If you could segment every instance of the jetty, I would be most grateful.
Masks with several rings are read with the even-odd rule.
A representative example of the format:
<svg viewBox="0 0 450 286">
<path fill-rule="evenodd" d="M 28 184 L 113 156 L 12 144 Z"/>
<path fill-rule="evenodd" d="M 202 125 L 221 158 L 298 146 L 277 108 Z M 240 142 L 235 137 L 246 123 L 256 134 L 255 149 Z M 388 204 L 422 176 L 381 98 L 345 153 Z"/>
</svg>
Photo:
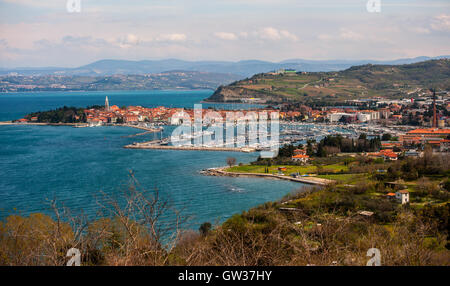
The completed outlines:
<svg viewBox="0 0 450 286">
<path fill-rule="evenodd" d="M 212 176 L 218 176 L 241 177 L 256 177 L 265 178 L 278 179 L 292 181 L 307 184 L 325 186 L 333 183 L 336 181 L 332 180 L 326 179 L 309 176 L 307 177 L 293 177 L 281 175 L 262 173 L 251 173 L 229 172 L 224 170 L 228 167 L 222 167 L 218 168 L 211 168 L 201 171 L 202 174 Z"/>
<path fill-rule="evenodd" d="M 140 143 L 136 143 L 124 146 L 124 148 L 129 149 L 143 149 L 166 150 L 173 150 L 196 151 L 214 151 L 237 152 L 242 152 L 249 153 L 257 151 L 253 148 L 248 148 L 242 147 L 244 148 L 232 147 L 218 147 L 196 146 L 173 146 L 158 144 L 154 143 L 161 143 L 160 139 L 159 140 Z"/>
<path fill-rule="evenodd" d="M 159 132 L 163 129 L 161 128 L 154 128 L 141 126 L 137 125 L 127 124 L 115 124 L 112 126 L 120 126 L 134 128 L 143 130 L 148 131 L 143 133 L 152 133 Z"/>
</svg>

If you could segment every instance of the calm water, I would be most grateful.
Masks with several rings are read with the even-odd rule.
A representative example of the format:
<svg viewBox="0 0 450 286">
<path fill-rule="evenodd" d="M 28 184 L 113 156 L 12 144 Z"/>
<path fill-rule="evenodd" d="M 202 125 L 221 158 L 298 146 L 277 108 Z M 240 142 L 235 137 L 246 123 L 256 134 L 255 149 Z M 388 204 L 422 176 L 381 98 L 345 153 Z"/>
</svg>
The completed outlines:
<svg viewBox="0 0 450 286">
<path fill-rule="evenodd" d="M 109 99 L 110 105 L 116 105 L 120 107 L 132 105 L 138 105 L 151 108 L 161 106 L 180 108 L 180 107 L 193 108 L 193 103 L 199 103 L 213 93 L 209 90 L 201 90 L 197 91 L 110 91 L 88 92 L 47 92 L 25 93 L 0 93 L 0 121 L 6 121 L 21 118 L 25 115 L 32 112 L 54 109 L 65 106 L 84 107 L 95 105 L 104 105 L 106 95 Z M 238 104 L 219 104 L 203 103 L 203 108 L 214 107 L 218 108 L 235 109 L 258 107 L 260 105 Z"/>
<path fill-rule="evenodd" d="M 92 216 L 98 208 L 95 197 L 99 195 L 100 190 L 110 194 L 118 194 L 128 185 L 128 173 L 132 169 L 140 184 L 147 189 L 158 188 L 163 196 L 170 196 L 177 208 L 185 207 L 184 214 L 194 216 L 191 227 L 197 227 L 201 222 L 223 220 L 234 214 L 265 202 L 278 199 L 290 192 L 301 187 L 300 183 L 250 178 L 209 177 L 200 175 L 199 171 L 205 168 L 223 166 L 227 157 L 232 156 L 239 162 L 250 162 L 256 158 L 257 154 L 251 154 L 228 152 L 206 152 L 151 150 L 129 150 L 121 147 L 134 141 L 151 140 L 153 135 L 148 135 L 131 138 L 126 136 L 142 132 L 131 128 L 115 127 L 80 128 L 44 126 L 0 126 L 0 219 L 12 213 L 28 214 L 32 212 L 47 212 L 46 199 L 56 198 L 75 211 L 83 211 Z M 107 94 L 111 104 L 125 105 L 190 107 L 209 96 L 211 91 L 135 91 L 129 92 L 59 93 L 0 94 L 0 120 L 9 120 L 18 118 L 32 111 L 45 110 L 62 106 L 84 106 L 103 103 Z M 171 128 L 166 128 L 166 135 L 170 134 Z"/>
</svg>

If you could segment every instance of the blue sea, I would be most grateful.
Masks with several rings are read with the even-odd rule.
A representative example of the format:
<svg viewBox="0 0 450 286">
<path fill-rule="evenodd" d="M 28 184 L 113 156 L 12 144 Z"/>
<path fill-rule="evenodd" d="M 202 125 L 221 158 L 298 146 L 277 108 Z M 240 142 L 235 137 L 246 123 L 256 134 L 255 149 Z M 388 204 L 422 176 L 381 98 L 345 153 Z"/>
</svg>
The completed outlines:
<svg viewBox="0 0 450 286">
<path fill-rule="evenodd" d="M 129 184 L 129 174 L 131 170 L 142 187 L 148 190 L 157 188 L 163 197 L 171 199 L 175 208 L 181 210 L 184 215 L 191 217 L 189 228 L 197 228 L 203 222 L 219 223 L 233 215 L 268 201 L 278 200 L 287 194 L 302 187 L 299 183 L 266 179 L 248 178 L 214 177 L 204 176 L 199 173 L 202 169 L 226 165 L 226 158 L 231 156 L 236 158 L 237 162 L 247 163 L 256 159 L 258 153 L 213 152 L 157 150 L 141 150 L 123 149 L 124 145 L 137 141 L 151 140 L 155 135 L 151 134 L 135 137 L 129 136 L 143 131 L 125 127 L 76 128 L 65 126 L 0 126 L 0 220 L 12 214 L 26 215 L 36 212 L 51 213 L 47 201 L 55 199 L 76 213 L 82 212 L 93 218 L 100 207 L 97 202 L 101 192 L 114 196 L 120 196 Z M 111 105 L 138 105 L 148 107 L 162 106 L 191 108 L 213 93 L 209 89 L 199 91 L 128 91 L 106 92 L 48 92 L 0 94 L 0 121 L 18 119 L 31 112 L 47 110 L 65 106 L 83 107 L 97 104 L 102 106 L 107 95 Z M 222 104 L 204 104 L 203 107 L 236 108 L 248 108 L 253 106 Z M 169 135 L 172 127 L 167 127 L 164 132 Z"/>
</svg>

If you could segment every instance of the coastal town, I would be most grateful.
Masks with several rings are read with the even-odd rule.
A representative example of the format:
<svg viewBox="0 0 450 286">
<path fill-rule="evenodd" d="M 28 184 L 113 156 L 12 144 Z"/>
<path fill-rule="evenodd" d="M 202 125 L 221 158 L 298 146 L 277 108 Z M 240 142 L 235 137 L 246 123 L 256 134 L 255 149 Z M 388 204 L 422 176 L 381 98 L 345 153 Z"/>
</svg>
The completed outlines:
<svg viewBox="0 0 450 286">
<path fill-rule="evenodd" d="M 352 275 L 359 270 L 372 281 L 405 283 L 423 278 L 447 277 L 444 266 L 450 265 L 450 0 L 396 0 L 294 1 L 290 0 L 236 1 L 104 1 L 70 0 L 60 1 L 0 0 L 2 14 L 0 40 L 0 264 L 14 281 L 29 275 L 17 275 L 15 268 L 49 276 L 43 266 L 55 266 L 64 273 L 62 279 L 50 277 L 57 282 L 73 280 L 94 282 L 81 276 L 108 266 L 135 266 L 128 276 L 123 267 L 109 275 L 95 275 L 102 285 L 123 275 L 129 280 L 140 275 L 148 282 L 159 280 L 172 284 L 187 282 L 210 285 L 261 282 L 284 285 L 329 277 L 335 281 L 362 283 Z M 383 266 L 346 269 L 335 266 Z"/>
<path fill-rule="evenodd" d="M 390 140 L 383 140 L 380 148 L 392 151 L 371 152 L 370 156 L 382 157 L 393 160 L 402 152 L 410 156 L 420 154 L 420 146 L 430 145 L 437 152 L 448 152 L 450 148 L 450 131 L 447 127 L 450 123 L 450 96 L 448 92 L 442 92 L 438 93 L 430 91 L 422 94 L 416 99 L 389 100 L 381 98 L 377 98 L 353 100 L 343 103 L 340 107 L 330 106 L 317 109 L 304 105 L 280 104 L 273 107 L 263 107 L 246 110 L 205 109 L 201 112 L 213 111 L 222 118 L 226 118 L 230 111 L 241 112 L 245 114 L 252 112 L 257 121 L 260 114 L 278 113 L 280 121 L 280 141 L 282 145 L 287 144 L 304 143 L 312 138 L 322 138 L 329 135 L 341 134 L 345 137 L 357 139 L 360 134 L 364 133 L 369 136 L 381 136 L 386 133 L 395 134 Z M 160 131 L 164 125 L 181 125 L 186 118 L 194 121 L 194 109 L 183 108 L 155 107 L 151 108 L 139 106 L 120 107 L 116 105 L 110 105 L 106 96 L 104 106 L 98 106 L 82 109 L 81 113 L 71 115 L 67 121 L 78 127 L 90 127 L 106 125 L 123 125 L 153 131 Z M 20 124 L 47 123 L 63 123 L 61 122 L 49 122 L 48 118 L 40 118 L 38 114 L 31 114 L 13 122 Z M 150 144 L 142 143 L 137 143 L 141 147 Z M 298 161 L 305 158 L 293 158 Z M 337 128 L 346 132 L 335 131 Z"/>
</svg>

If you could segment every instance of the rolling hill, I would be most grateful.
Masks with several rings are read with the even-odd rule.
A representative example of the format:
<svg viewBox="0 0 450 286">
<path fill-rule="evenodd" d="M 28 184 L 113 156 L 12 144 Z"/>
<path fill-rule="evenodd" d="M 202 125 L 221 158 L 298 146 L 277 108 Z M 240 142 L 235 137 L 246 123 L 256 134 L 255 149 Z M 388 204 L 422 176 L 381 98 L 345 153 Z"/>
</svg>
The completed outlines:
<svg viewBox="0 0 450 286">
<path fill-rule="evenodd" d="M 171 71 L 157 74 L 134 75 L 89 76 L 52 75 L 32 76 L 22 76 L 14 75 L 0 76 L 0 92 L 33 91 L 86 91 L 109 90 L 147 90 L 180 89 L 190 90 L 199 89 L 216 89 L 218 86 L 232 82 L 242 77 L 231 74 L 200 72 L 184 71 Z"/>
<path fill-rule="evenodd" d="M 264 102 L 268 103 L 295 102 L 311 103 L 319 101 L 338 102 L 349 99 L 366 98 L 379 96 L 389 98 L 414 97 L 432 87 L 444 90 L 450 90 L 450 59 L 439 59 L 410 64 L 398 65 L 375 65 L 369 64 L 357 66 L 338 72 L 299 72 L 269 73 L 258 74 L 246 79 L 234 82 L 229 85 L 219 87 L 207 101 L 216 102 Z"/>
</svg>

